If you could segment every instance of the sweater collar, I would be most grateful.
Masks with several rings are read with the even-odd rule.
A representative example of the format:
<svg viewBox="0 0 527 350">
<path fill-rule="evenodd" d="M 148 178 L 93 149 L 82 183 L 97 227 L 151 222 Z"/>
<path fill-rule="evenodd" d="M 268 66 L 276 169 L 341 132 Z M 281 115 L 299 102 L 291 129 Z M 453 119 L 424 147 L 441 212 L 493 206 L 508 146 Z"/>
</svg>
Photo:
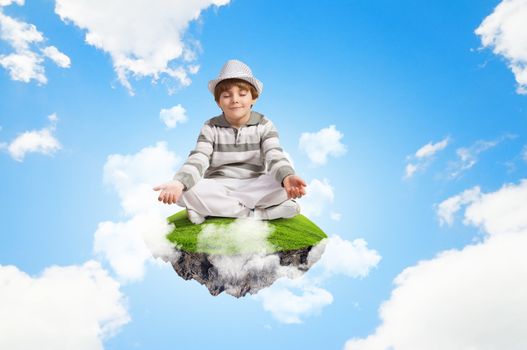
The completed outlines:
<svg viewBox="0 0 527 350">
<path fill-rule="evenodd" d="M 222 112 L 222 114 L 218 116 L 211 119 L 211 124 L 216 126 L 225 127 L 233 127 L 229 123 L 225 117 L 225 116 Z M 253 111 L 251 111 L 251 113 L 250 117 L 248 121 L 245 125 L 249 126 L 250 125 L 256 125 L 260 123 L 263 117 L 263 115 L 257 112 Z"/>
</svg>

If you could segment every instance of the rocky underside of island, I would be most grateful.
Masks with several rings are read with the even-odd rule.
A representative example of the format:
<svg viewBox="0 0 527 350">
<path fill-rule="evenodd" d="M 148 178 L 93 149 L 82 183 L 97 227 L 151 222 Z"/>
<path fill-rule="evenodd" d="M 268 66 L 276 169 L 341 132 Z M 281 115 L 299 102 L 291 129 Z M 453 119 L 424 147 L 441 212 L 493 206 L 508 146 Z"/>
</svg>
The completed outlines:
<svg viewBox="0 0 527 350">
<path fill-rule="evenodd" d="M 273 284 L 278 278 L 283 277 L 295 278 L 300 276 L 319 260 L 324 248 L 322 243 L 317 245 L 295 250 L 277 252 L 268 254 L 260 253 L 237 255 L 216 255 L 204 253 L 194 253 L 181 250 L 177 250 L 171 263 L 178 275 L 186 280 L 193 279 L 207 287 L 210 293 L 215 296 L 225 292 L 238 298 L 244 296 L 248 293 L 255 294 L 260 290 Z"/>
</svg>

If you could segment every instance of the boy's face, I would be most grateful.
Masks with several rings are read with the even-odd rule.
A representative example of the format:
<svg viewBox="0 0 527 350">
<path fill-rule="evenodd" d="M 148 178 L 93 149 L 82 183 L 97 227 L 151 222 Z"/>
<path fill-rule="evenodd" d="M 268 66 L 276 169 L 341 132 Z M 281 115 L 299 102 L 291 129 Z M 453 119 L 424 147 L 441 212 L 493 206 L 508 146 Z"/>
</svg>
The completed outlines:
<svg viewBox="0 0 527 350">
<path fill-rule="evenodd" d="M 241 89 L 238 86 L 234 85 L 232 87 L 220 94 L 217 104 L 223 111 L 228 122 L 235 126 L 239 126 L 247 122 L 250 116 L 251 111 L 251 107 L 256 101 L 249 90 Z"/>
</svg>

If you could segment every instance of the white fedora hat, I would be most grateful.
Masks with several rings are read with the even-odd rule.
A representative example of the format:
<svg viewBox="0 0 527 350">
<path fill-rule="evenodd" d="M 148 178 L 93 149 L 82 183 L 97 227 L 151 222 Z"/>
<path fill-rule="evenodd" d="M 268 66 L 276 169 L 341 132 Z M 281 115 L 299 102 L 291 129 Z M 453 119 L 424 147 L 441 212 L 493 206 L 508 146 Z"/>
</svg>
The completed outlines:
<svg viewBox="0 0 527 350">
<path fill-rule="evenodd" d="M 238 60 L 228 60 L 224 65 L 221 70 L 218 78 L 209 81 L 208 86 L 209 90 L 213 95 L 216 85 L 223 80 L 235 78 L 243 80 L 248 82 L 254 86 L 259 94 L 261 94 L 263 89 L 263 83 L 254 77 L 250 68 L 244 63 Z"/>
</svg>

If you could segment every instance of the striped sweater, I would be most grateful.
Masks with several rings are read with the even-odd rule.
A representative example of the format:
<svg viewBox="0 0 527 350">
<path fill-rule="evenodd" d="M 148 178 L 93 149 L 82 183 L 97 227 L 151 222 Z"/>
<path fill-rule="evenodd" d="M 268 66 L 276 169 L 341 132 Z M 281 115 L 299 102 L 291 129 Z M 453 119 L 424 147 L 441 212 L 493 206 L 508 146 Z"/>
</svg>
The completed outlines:
<svg viewBox="0 0 527 350">
<path fill-rule="evenodd" d="M 202 178 L 235 178 L 239 179 L 256 178 L 268 171 L 280 184 L 286 176 L 294 174 L 294 170 L 284 154 L 280 144 L 277 130 L 271 121 L 259 113 L 252 111 L 249 120 L 246 125 L 242 126 L 238 129 L 230 125 L 223 114 L 206 121 L 200 132 L 195 149 L 191 151 L 186 161 L 173 178 L 183 183 L 185 190 L 189 190 Z"/>
</svg>

